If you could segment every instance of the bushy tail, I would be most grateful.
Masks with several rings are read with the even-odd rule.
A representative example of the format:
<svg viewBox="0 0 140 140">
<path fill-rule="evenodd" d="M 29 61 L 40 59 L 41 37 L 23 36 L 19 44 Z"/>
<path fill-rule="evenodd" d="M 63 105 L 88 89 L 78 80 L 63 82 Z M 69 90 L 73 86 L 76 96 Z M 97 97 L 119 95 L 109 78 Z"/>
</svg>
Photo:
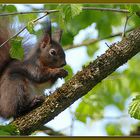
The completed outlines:
<svg viewBox="0 0 140 140">
<path fill-rule="evenodd" d="M 10 57 L 9 53 L 10 47 L 11 47 L 9 42 L 4 45 L 0 47 L 0 75 L 1 75 L 5 68 L 12 59 Z M 3 21 L 3 18 L 0 18 L 0 45 L 7 40 L 10 36 L 9 24 L 8 20 L 4 19 Z"/>
</svg>

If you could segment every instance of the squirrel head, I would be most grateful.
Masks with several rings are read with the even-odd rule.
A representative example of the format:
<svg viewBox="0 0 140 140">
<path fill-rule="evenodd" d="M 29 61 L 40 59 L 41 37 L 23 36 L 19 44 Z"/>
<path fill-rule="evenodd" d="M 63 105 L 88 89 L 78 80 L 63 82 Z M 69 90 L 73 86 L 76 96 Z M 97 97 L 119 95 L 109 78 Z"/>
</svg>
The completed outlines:
<svg viewBox="0 0 140 140">
<path fill-rule="evenodd" d="M 55 68 L 64 67 L 62 66 L 66 65 L 65 54 L 63 49 L 61 45 L 60 44 L 62 34 L 62 30 L 61 32 L 60 30 L 56 32 L 55 36 L 52 37 L 51 32 L 51 22 L 49 21 L 47 21 L 47 25 L 48 25 L 46 29 L 45 30 L 44 36 L 41 41 L 39 45 L 40 55 L 40 59 L 41 63 L 45 66 L 47 66 L 51 68 Z"/>
</svg>

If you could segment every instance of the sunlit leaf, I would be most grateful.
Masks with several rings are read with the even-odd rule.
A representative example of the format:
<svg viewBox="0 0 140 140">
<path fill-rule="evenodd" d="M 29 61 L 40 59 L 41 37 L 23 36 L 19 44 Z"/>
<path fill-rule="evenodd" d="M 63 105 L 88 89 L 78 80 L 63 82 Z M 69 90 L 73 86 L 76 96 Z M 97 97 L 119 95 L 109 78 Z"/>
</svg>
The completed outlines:
<svg viewBox="0 0 140 140">
<path fill-rule="evenodd" d="M 65 68 L 64 69 L 68 71 L 68 76 L 65 77 L 65 81 L 66 81 L 72 78 L 73 74 L 73 72 L 72 68 L 68 65 L 67 65 L 63 67 Z"/>
<path fill-rule="evenodd" d="M 121 128 L 120 130 L 121 126 L 119 124 L 115 123 L 116 124 L 110 123 L 106 125 L 106 131 L 108 135 L 113 136 L 122 136 L 123 134 Z"/>
<path fill-rule="evenodd" d="M 125 8 L 129 10 L 129 12 L 133 13 L 139 11 L 140 11 L 140 5 L 136 4 L 127 4 L 129 5 L 125 5 Z"/>
<path fill-rule="evenodd" d="M 66 24 L 73 18 L 78 15 L 79 15 L 82 10 L 82 6 L 79 4 L 59 4 L 57 8 L 60 12 L 59 17 L 59 22 L 61 26 L 62 27 L 67 26 L 64 24 Z"/>
<path fill-rule="evenodd" d="M 12 5 L 6 5 L 5 8 L 6 11 L 11 12 L 17 12 L 17 10 L 16 6 Z"/>
<path fill-rule="evenodd" d="M 98 49 L 98 44 L 90 44 L 92 45 L 88 45 L 87 48 L 87 54 L 91 57 L 93 57 L 93 55 Z"/>
<path fill-rule="evenodd" d="M 3 126 L 5 125 L 0 125 L 0 135 L 4 135 L 2 136 L 6 135 L 4 136 L 11 135 L 19 135 L 19 132 L 15 126 L 11 125 L 7 125 Z"/>
<path fill-rule="evenodd" d="M 10 50 L 10 56 L 15 59 L 22 60 L 23 60 L 24 54 L 24 50 L 21 45 L 22 43 L 22 38 L 21 37 L 17 37 L 17 38 L 11 40 L 11 44 L 12 46 Z"/>
<path fill-rule="evenodd" d="M 34 34 L 35 32 L 34 28 L 34 24 L 31 20 L 31 22 L 28 22 L 27 27 L 26 27 L 30 34 Z"/>
<path fill-rule="evenodd" d="M 129 107 L 129 111 L 128 111 L 131 117 L 138 119 L 140 119 L 140 95 L 137 95 L 132 101 Z"/>
</svg>

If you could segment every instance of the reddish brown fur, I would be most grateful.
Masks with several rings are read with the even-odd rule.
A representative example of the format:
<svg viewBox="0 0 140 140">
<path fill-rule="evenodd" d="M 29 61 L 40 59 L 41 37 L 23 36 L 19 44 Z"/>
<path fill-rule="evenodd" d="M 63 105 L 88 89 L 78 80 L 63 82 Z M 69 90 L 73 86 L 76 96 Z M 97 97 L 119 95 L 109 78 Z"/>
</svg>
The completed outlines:
<svg viewBox="0 0 140 140">
<path fill-rule="evenodd" d="M 54 82 L 60 77 L 64 77 L 68 74 L 64 69 L 60 68 L 66 64 L 64 51 L 59 43 L 51 39 L 51 37 L 46 31 L 43 38 L 38 44 L 35 48 L 33 48 L 23 62 L 15 60 L 11 61 L 11 59 L 9 56 L 10 43 L 8 43 L 0 49 L 0 70 L 2 74 L 0 80 L 0 116 L 4 117 L 5 118 L 13 117 L 15 118 L 19 116 L 23 115 L 34 108 L 41 104 L 44 100 L 44 96 L 40 95 L 37 95 L 38 91 L 36 88 L 36 84 L 38 88 L 43 84 L 47 82 Z M 8 35 L 8 29 L 4 28 L 3 29 L 5 30 L 5 34 L 3 35 L 0 34 L 0 43 L 3 43 Z M 56 53 L 56 56 L 52 56 L 49 51 L 53 49 Z"/>
<path fill-rule="evenodd" d="M 11 47 L 9 43 L 9 42 L 4 45 L 5 46 L 0 47 L 0 74 L 1 76 L 2 72 L 6 66 L 11 60 L 9 53 L 10 47 Z M 8 26 L 6 22 L 2 22 L 4 23 L 0 23 L 0 45 L 6 41 L 9 37 L 10 35 L 8 34 L 10 34 L 8 30 L 8 27 L 5 26 Z"/>
</svg>

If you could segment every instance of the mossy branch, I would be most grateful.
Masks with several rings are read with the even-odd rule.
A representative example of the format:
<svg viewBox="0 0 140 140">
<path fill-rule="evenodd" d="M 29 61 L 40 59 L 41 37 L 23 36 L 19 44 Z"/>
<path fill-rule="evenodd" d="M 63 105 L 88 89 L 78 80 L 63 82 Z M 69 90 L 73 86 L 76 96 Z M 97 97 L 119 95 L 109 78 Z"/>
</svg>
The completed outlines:
<svg viewBox="0 0 140 140">
<path fill-rule="evenodd" d="M 36 130 L 41 126 L 45 124 L 51 120 L 72 104 L 77 100 L 86 94 L 95 86 L 99 83 L 105 78 L 117 69 L 117 68 L 125 63 L 140 51 L 140 28 L 138 28 L 134 30 L 126 37 L 120 42 L 116 44 L 111 45 L 109 49 L 103 54 L 94 61 L 90 63 L 87 67 L 83 68 L 83 70 L 79 72 L 68 81 L 55 91 L 53 94 L 46 98 L 45 102 L 39 107 L 35 109 L 26 115 L 16 119 L 11 124 L 16 126 L 19 130 L 21 135 L 28 135 L 35 131 Z"/>
</svg>

